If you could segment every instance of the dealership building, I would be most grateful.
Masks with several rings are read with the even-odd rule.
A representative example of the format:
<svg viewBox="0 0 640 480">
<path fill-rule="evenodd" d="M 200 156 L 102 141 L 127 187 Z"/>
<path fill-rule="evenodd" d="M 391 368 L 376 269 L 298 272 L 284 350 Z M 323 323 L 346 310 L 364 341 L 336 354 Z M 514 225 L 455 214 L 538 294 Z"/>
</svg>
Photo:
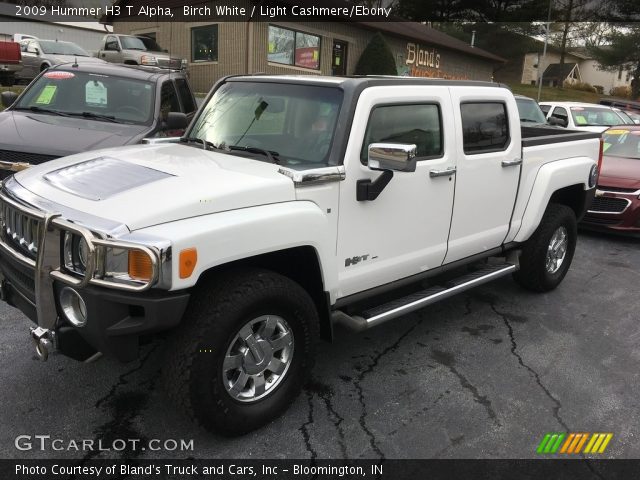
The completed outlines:
<svg viewBox="0 0 640 480">
<path fill-rule="evenodd" d="M 142 21 L 107 18 L 103 20 L 112 25 L 115 33 L 150 35 L 173 56 L 187 59 L 192 86 L 197 91 L 206 92 L 218 78 L 228 75 L 264 73 L 272 74 L 352 75 L 362 52 L 376 32 L 382 33 L 395 57 L 398 75 L 490 81 L 495 66 L 505 62 L 502 58 L 419 23 L 407 22 L 301 22 L 279 21 L 261 18 L 257 21 L 222 21 L 213 17 L 194 22 Z M 178 11 L 181 7 L 173 0 L 158 0 L 157 4 Z"/>
</svg>

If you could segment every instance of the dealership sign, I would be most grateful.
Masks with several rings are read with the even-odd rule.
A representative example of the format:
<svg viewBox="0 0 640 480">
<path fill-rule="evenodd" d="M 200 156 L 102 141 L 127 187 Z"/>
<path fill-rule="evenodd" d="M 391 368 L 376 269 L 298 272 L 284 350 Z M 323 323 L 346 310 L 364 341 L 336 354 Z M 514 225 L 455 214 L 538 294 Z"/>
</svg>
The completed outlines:
<svg viewBox="0 0 640 480">
<path fill-rule="evenodd" d="M 434 49 L 429 50 L 420 48 L 422 47 L 418 44 L 412 43 L 407 43 L 407 49 L 406 64 L 416 67 L 429 67 L 439 69 L 440 67 L 440 54 Z"/>
</svg>

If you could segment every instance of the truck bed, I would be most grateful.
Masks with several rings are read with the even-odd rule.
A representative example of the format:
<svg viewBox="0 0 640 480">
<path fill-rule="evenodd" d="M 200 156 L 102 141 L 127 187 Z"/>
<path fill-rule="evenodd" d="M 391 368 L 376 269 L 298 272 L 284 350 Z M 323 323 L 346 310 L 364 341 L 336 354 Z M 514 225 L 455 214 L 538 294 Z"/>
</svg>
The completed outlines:
<svg viewBox="0 0 640 480">
<path fill-rule="evenodd" d="M 531 146 L 535 146 L 547 144 L 568 142 L 593 138 L 600 138 L 600 133 L 568 130 L 561 128 L 557 128 L 540 126 L 536 127 L 531 126 L 521 126 L 522 144 L 523 148 Z"/>
</svg>

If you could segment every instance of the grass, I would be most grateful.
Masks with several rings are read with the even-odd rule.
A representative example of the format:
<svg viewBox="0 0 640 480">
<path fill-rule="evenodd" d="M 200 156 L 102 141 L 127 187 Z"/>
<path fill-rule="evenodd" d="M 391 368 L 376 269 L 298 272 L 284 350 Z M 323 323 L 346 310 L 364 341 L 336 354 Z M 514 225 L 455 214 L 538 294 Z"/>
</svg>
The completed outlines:
<svg viewBox="0 0 640 480">
<path fill-rule="evenodd" d="M 546 87 L 542 86 L 541 92 L 540 101 L 573 101 L 591 103 L 598 103 L 601 98 L 605 98 L 608 96 L 595 93 L 571 89 L 566 88 Z M 522 84 L 510 84 L 509 86 L 512 90 L 514 94 L 518 94 L 537 99 L 538 91 L 538 86 Z"/>
</svg>

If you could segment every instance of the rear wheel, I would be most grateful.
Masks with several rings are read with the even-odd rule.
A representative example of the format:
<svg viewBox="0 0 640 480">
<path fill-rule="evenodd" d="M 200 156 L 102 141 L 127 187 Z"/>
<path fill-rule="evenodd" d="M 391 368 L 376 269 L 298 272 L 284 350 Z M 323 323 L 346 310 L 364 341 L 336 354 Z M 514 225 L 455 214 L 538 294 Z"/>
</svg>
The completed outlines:
<svg viewBox="0 0 640 480">
<path fill-rule="evenodd" d="M 534 233 L 524 245 L 520 259 L 520 270 L 513 275 L 515 279 L 521 286 L 534 291 L 543 292 L 555 289 L 562 281 L 569 269 L 575 250 L 577 239 L 577 223 L 574 211 L 565 205 L 553 203 L 548 205 L 540 224 Z"/>
<path fill-rule="evenodd" d="M 317 336 L 318 316 L 313 302 L 305 290 L 293 281 L 276 273 L 263 270 L 246 270 L 199 286 L 195 292 L 185 315 L 185 324 L 169 346 L 165 375 L 169 393 L 186 411 L 193 418 L 206 428 L 223 434 L 234 435 L 245 433 L 267 423 L 282 413 L 299 393 L 312 367 L 314 350 L 313 343 Z"/>
</svg>

